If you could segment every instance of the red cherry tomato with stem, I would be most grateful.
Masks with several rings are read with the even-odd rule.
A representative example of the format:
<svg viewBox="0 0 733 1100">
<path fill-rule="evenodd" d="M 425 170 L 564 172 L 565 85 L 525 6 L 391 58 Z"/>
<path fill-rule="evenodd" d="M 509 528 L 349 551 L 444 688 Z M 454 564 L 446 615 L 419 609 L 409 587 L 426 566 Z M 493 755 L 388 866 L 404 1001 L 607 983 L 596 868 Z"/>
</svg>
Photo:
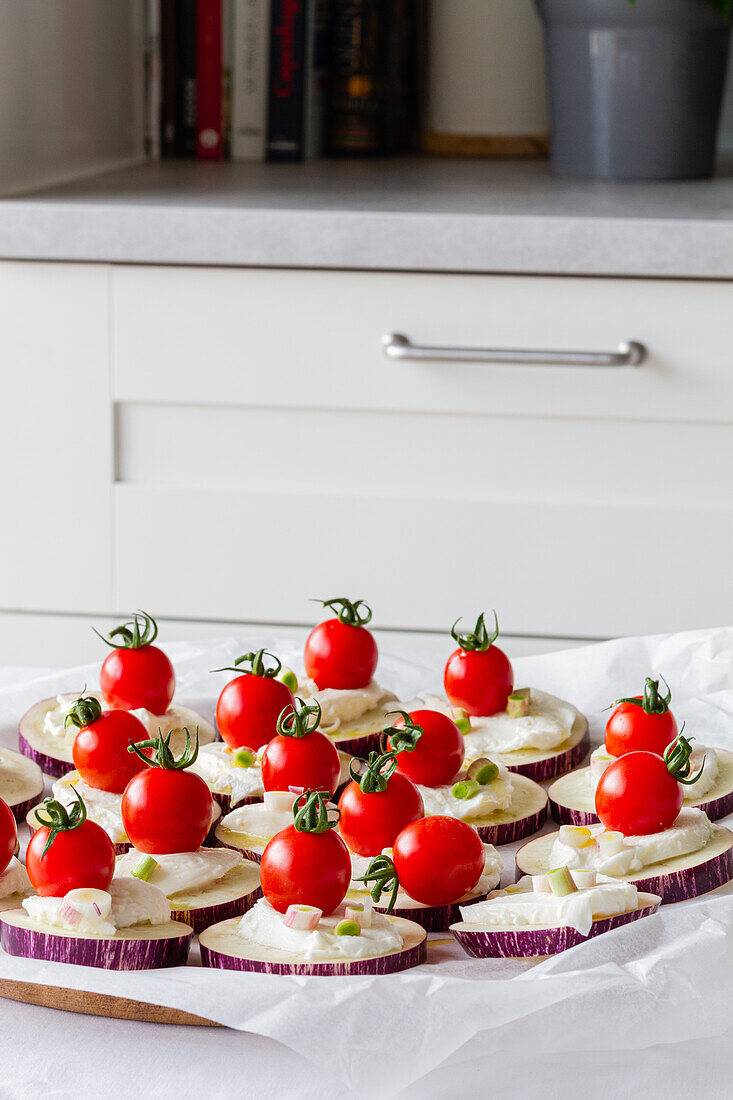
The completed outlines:
<svg viewBox="0 0 733 1100">
<path fill-rule="evenodd" d="M 490 716 L 506 709 L 508 698 L 513 689 L 514 681 L 511 663 L 502 650 L 494 644 L 499 632 L 496 614 L 494 631 L 489 635 L 484 622 L 484 613 L 480 613 L 473 632 L 464 634 L 456 631 L 458 620 L 454 624 L 450 634 L 460 647 L 455 650 L 446 663 L 444 674 L 444 686 L 448 699 L 454 707 L 461 708 L 472 716 Z"/>
<path fill-rule="evenodd" d="M 663 757 L 647 751 L 639 751 L 628 753 L 618 759 L 603 772 L 596 789 L 595 804 L 598 817 L 607 830 L 622 832 L 625 836 L 655 834 L 673 826 L 683 804 L 683 794 L 680 784 L 694 783 L 701 773 L 692 776 L 689 761 L 692 749 L 688 740 L 681 733 L 676 741 L 666 749 Z"/>
<path fill-rule="evenodd" d="M 57 801 L 49 799 L 35 813 L 42 826 L 32 835 L 26 851 L 26 868 L 32 886 L 40 896 L 61 897 L 73 889 L 89 888 L 107 891 L 111 883 L 115 867 L 115 848 L 107 833 L 97 824 L 87 818 L 85 804 L 75 791 L 77 801 L 70 810 Z"/>
<path fill-rule="evenodd" d="M 141 721 L 130 712 L 117 710 L 103 711 L 100 702 L 93 696 L 80 696 L 66 715 L 66 725 L 76 725 L 78 729 L 72 749 L 74 764 L 81 777 L 90 787 L 114 793 L 122 793 L 130 779 L 145 766 L 142 761 L 127 751 L 130 742 L 142 742 L 148 738 L 148 731 Z"/>
<path fill-rule="evenodd" d="M 378 649 L 374 637 L 366 627 L 372 617 L 371 609 L 361 600 L 351 601 L 345 598 L 336 598 L 319 602 L 336 611 L 336 617 L 318 624 L 311 632 L 305 644 L 304 660 L 307 676 L 314 681 L 319 690 L 329 689 L 354 690 L 366 687 L 373 678 L 378 663 Z"/>
<path fill-rule="evenodd" d="M 281 913 L 285 913 L 289 905 L 310 905 L 321 909 L 324 915 L 329 915 L 340 905 L 346 895 L 351 877 L 351 859 L 345 844 L 335 829 L 338 818 L 330 813 L 324 792 L 306 791 L 298 803 L 293 824 L 275 835 L 268 843 L 263 854 L 260 869 L 260 878 L 264 896 L 271 906 Z"/>
<path fill-rule="evenodd" d="M 662 755 L 669 744 L 675 740 L 678 734 L 677 723 L 669 707 L 671 692 L 665 681 L 666 696 L 659 693 L 659 681 L 647 677 L 643 696 L 619 699 L 606 725 L 605 732 L 605 747 L 612 756 L 620 757 L 627 753 L 637 751 L 647 751 Z"/>
<path fill-rule="evenodd" d="M 317 702 L 308 705 L 299 697 L 294 704 L 285 708 L 278 719 L 277 734 L 268 744 L 261 761 L 262 780 L 265 791 L 284 791 L 294 787 L 325 791 L 333 795 L 339 783 L 341 768 L 338 752 L 327 736 L 318 730 L 322 710 Z"/>
<path fill-rule="evenodd" d="M 446 714 L 425 708 L 411 712 L 395 711 L 389 713 L 401 715 L 393 726 L 386 730 L 389 748 L 397 751 L 397 771 L 410 779 L 413 783 L 433 787 L 449 784 L 460 770 L 465 754 L 464 738 L 457 726 Z"/>
<path fill-rule="evenodd" d="M 392 845 L 396 836 L 408 824 L 424 815 L 423 800 L 417 787 L 405 776 L 396 771 L 397 761 L 395 751 L 381 754 L 371 753 L 362 776 L 358 776 L 351 765 L 352 780 L 343 791 L 338 804 L 340 814 L 339 831 L 351 851 L 364 856 L 374 856 Z"/>
<path fill-rule="evenodd" d="M 136 850 L 152 855 L 198 851 L 211 827 L 213 802 L 210 790 L 202 778 L 186 770 L 198 756 L 198 734 L 193 748 L 186 729 L 186 745 L 182 756 L 176 761 L 169 747 L 171 733 L 129 748 L 148 766 L 130 780 L 122 796 L 121 814 L 126 833 Z M 154 748 L 154 760 L 148 760 L 141 751 L 145 748 Z"/>
<path fill-rule="evenodd" d="M 101 692 L 109 707 L 121 710 L 145 709 L 157 715 L 163 715 L 170 705 L 175 689 L 175 676 L 172 664 L 164 652 L 152 644 L 158 633 L 157 625 L 150 615 L 141 611 L 135 614 L 132 620 L 117 627 L 104 637 L 97 632 L 99 637 L 114 649 L 103 662 L 100 677 Z"/>
<path fill-rule="evenodd" d="M 280 661 L 274 654 L 263 649 L 237 657 L 231 670 L 240 673 L 225 686 L 219 697 L 216 709 L 216 721 L 221 737 L 231 749 L 245 747 L 256 750 L 276 736 L 278 719 L 285 708 L 294 704 L 294 696 L 289 686 L 277 677 L 283 667 Z M 276 664 L 267 666 L 266 658 L 271 658 Z"/>
</svg>

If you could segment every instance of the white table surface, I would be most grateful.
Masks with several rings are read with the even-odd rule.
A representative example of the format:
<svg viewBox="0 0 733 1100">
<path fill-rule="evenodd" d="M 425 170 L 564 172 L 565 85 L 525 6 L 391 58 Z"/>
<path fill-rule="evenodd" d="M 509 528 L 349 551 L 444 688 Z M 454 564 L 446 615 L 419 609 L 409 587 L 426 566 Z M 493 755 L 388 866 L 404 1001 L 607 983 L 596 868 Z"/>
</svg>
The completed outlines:
<svg viewBox="0 0 733 1100">
<path fill-rule="evenodd" d="M 353 1100 L 364 1095 L 347 1090 L 325 1065 L 317 1067 L 284 1045 L 260 1036 L 226 1029 L 166 1026 L 77 1015 L 0 999 L 0 1100 L 27 1100 L 34 1097 L 114 1100 L 134 1096 L 202 1100 L 265 1098 L 308 1100 L 329 1096 Z M 385 1020 L 384 1051 L 375 1051 L 375 1076 L 384 1080 L 384 1089 L 375 1095 L 406 1100 L 485 1100 L 488 1095 L 569 1100 L 613 1100 L 628 1093 L 652 1100 L 697 1097 L 713 1100 L 732 1097 L 733 1026 L 717 1038 L 644 1046 L 644 1020 L 638 1022 L 637 1050 L 627 1052 L 590 1050 L 579 1056 L 528 1050 L 521 1062 L 503 1059 L 480 1038 L 469 1041 L 437 1069 L 398 1094 L 389 1088 L 390 1067 L 399 1061 L 399 1030 L 410 1022 Z M 0 668 L 0 687 L 23 683 L 52 669 Z"/>
</svg>

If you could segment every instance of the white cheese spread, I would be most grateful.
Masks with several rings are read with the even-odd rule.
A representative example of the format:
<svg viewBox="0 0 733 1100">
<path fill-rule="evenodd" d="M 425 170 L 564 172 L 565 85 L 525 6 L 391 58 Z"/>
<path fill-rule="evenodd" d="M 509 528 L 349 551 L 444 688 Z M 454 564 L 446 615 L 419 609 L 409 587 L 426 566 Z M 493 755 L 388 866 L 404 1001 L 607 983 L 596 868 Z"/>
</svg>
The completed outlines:
<svg viewBox="0 0 733 1100">
<path fill-rule="evenodd" d="M 543 751 L 557 748 L 568 739 L 578 713 L 572 705 L 544 692 L 531 688 L 530 711 L 527 716 L 511 717 L 504 712 L 488 716 L 470 716 L 470 731 L 465 736 L 466 758 L 472 760 L 497 753 L 501 754 L 527 749 Z M 444 698 L 427 695 L 424 699 L 425 705 L 450 715 L 452 711 L 450 703 Z"/>
<path fill-rule="evenodd" d="M 127 840 L 121 815 L 121 794 L 101 790 L 89 786 L 80 776 L 78 772 L 72 772 L 53 783 L 52 788 L 53 797 L 65 806 L 69 808 L 75 804 L 74 789 L 80 795 L 86 807 L 88 817 L 103 828 L 114 844 L 125 843 Z"/>
<path fill-rule="evenodd" d="M 498 927 L 572 927 L 582 935 L 587 936 L 594 920 L 610 917 L 636 909 L 638 904 L 637 888 L 632 884 L 616 882 L 606 879 L 562 897 L 533 891 L 532 880 L 528 877 L 520 881 L 521 890 L 495 891 L 488 899 L 461 908 L 462 919 L 465 923 L 487 928 Z"/>
<path fill-rule="evenodd" d="M 315 929 L 311 931 L 286 927 L 282 914 L 273 909 L 265 899 L 260 899 L 242 918 L 238 929 L 241 936 L 250 942 L 286 953 L 307 961 L 336 958 L 359 958 L 372 957 L 400 950 L 404 942 L 393 924 L 382 915 L 375 912 L 372 917 L 371 928 L 362 928 L 359 935 L 353 936 L 335 934 L 336 925 L 346 917 L 343 905 L 331 915 L 322 917 Z"/>
<path fill-rule="evenodd" d="M 225 848 L 201 848 L 195 852 L 152 855 L 158 865 L 147 880 L 150 885 L 155 885 L 167 898 L 179 893 L 190 893 L 207 888 L 220 880 L 234 867 L 241 863 L 243 858 L 241 853 Z M 144 855 L 134 848 L 116 860 L 115 880 L 132 877 L 132 871 Z"/>
<path fill-rule="evenodd" d="M 249 767 L 238 766 L 234 761 L 234 751 L 222 742 L 215 742 L 200 748 L 196 761 L 187 769 L 203 778 L 214 793 L 231 796 L 231 806 L 235 806 L 244 799 L 257 796 L 261 797 L 264 792 L 261 769 L 261 758 L 265 749 L 265 745 L 257 752 L 255 762 Z"/>
<path fill-rule="evenodd" d="M 299 693 L 308 701 L 317 701 L 321 708 L 321 721 L 319 727 L 323 733 L 332 733 L 359 719 L 385 701 L 393 698 L 392 694 L 384 689 L 373 679 L 366 687 L 358 689 L 327 689 L 319 690 L 313 680 L 303 680 L 299 687 Z"/>
<path fill-rule="evenodd" d="M 719 760 L 715 749 L 697 746 L 693 749 L 690 759 L 690 770 L 692 775 L 696 774 L 702 766 L 702 773 L 697 781 L 691 784 L 680 784 L 685 801 L 698 801 L 714 787 L 718 777 L 719 769 Z M 603 771 L 618 759 L 610 755 L 603 745 L 591 753 L 588 779 L 591 787 L 594 792 Z"/>
<path fill-rule="evenodd" d="M 170 921 L 170 906 L 160 890 L 148 883 L 134 879 L 111 882 L 108 892 L 98 891 L 89 891 L 90 896 L 100 899 L 92 904 L 79 904 L 77 897 L 87 892 L 82 890 L 72 891 L 64 897 L 30 897 L 23 901 L 23 906 L 31 919 L 50 928 L 58 928 L 73 932 L 79 936 L 113 936 L 118 929 L 144 925 L 160 925 Z"/>
<path fill-rule="evenodd" d="M 458 799 L 452 793 L 456 783 L 466 778 L 465 773 L 461 772 L 451 784 L 435 787 L 417 786 L 423 798 L 425 816 L 443 815 L 467 821 L 485 817 L 498 810 L 506 810 L 510 808 L 512 796 L 512 788 L 511 773 L 502 765 L 498 765 L 499 771 L 498 777 L 490 783 L 483 785 L 475 795 L 468 799 Z"/>
<path fill-rule="evenodd" d="M 13 857 L 8 866 L 0 876 L 0 900 L 14 894 L 21 894 L 30 890 L 30 885 L 25 868 L 17 858 Z"/>
<path fill-rule="evenodd" d="M 648 835 L 623 837 L 623 849 L 613 854 L 602 854 L 597 845 L 590 844 L 582 848 L 574 848 L 555 838 L 550 857 L 550 869 L 566 866 L 581 869 L 593 869 L 607 876 L 620 877 L 635 873 L 648 866 L 684 855 L 695 853 L 704 848 L 712 836 L 713 826 L 703 811 L 693 807 L 687 807 L 682 809 L 673 825 L 668 829 Z M 603 825 L 589 826 L 591 835 L 594 839 L 605 832 Z"/>
</svg>

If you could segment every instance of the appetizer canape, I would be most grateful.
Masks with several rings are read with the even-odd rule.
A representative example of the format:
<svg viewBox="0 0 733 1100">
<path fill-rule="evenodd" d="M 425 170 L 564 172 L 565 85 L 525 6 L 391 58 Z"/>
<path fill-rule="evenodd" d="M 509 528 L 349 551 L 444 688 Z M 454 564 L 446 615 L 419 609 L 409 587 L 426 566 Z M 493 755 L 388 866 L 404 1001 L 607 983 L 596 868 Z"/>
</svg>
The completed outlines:
<svg viewBox="0 0 733 1100">
<path fill-rule="evenodd" d="M 389 747 L 397 751 L 397 770 L 415 783 L 422 797 L 426 815 L 445 815 L 464 820 L 477 829 L 482 840 L 492 844 L 506 844 L 523 838 L 539 830 L 545 822 L 547 810 L 547 795 L 543 788 L 525 776 L 515 773 L 487 758 L 479 758 L 464 768 L 465 739 L 455 722 L 445 714 L 437 710 L 420 709 L 411 711 L 392 711 L 398 716 L 393 725 L 384 730 Z"/>
<path fill-rule="evenodd" d="M 332 796 L 349 781 L 349 771 L 344 775 L 345 754 L 339 752 L 328 737 L 319 730 L 321 714 L 318 702 L 314 700 L 308 703 L 298 697 L 284 708 L 277 720 L 275 737 L 260 751 L 260 771 L 263 790 L 262 802 L 242 804 L 225 816 L 215 832 L 219 842 L 243 853 L 246 858 L 258 861 L 268 841 L 290 823 L 293 793 L 301 793 L 305 788 L 321 790 Z"/>
<path fill-rule="evenodd" d="M 637 892 L 637 886 L 585 870 L 572 870 L 562 867 L 540 876 L 524 876 L 516 885 L 492 892 L 486 900 L 461 908 L 461 920 L 449 927 L 455 938 L 469 955 L 480 958 L 548 956 L 559 953 L 619 926 L 657 912 L 661 899 L 654 894 Z"/>
<path fill-rule="evenodd" d="M 88 693 L 101 703 L 103 710 L 131 711 L 145 726 L 149 736 L 174 731 L 173 748 L 179 752 L 184 742 L 177 731 L 185 727 L 198 727 L 200 744 L 207 744 L 215 739 L 214 726 L 188 708 L 172 702 L 175 684 L 173 667 L 164 652 L 152 644 L 157 636 L 157 624 L 146 612 L 137 612 L 130 621 L 115 628 L 102 640 L 114 648 L 102 664 L 100 675 L 101 693 Z M 72 753 L 77 727 L 68 718 L 70 709 L 75 705 L 79 695 L 63 694 L 35 703 L 21 719 L 19 725 L 19 745 L 21 753 L 35 761 L 48 776 L 59 777 L 68 771 L 73 759 Z"/>
<path fill-rule="evenodd" d="M 488 633 L 482 612 L 472 632 L 462 633 L 456 630 L 458 620 L 450 632 L 458 647 L 448 659 L 444 674 L 445 698 L 428 695 L 423 696 L 425 706 L 450 714 L 465 736 L 465 755 L 468 762 L 484 757 L 538 782 L 549 780 L 570 770 L 583 760 L 589 749 L 588 722 L 572 705 L 534 688 L 515 689 L 511 663 L 495 643 L 499 632 L 496 618 L 493 632 Z"/>
<path fill-rule="evenodd" d="M 385 714 L 396 697 L 380 685 L 374 678 L 378 660 L 378 649 L 374 637 L 366 627 L 372 617 L 371 609 L 361 600 L 351 601 L 345 598 L 317 601 L 334 612 L 335 616 L 317 625 L 311 632 L 305 644 L 304 659 L 307 680 L 299 684 L 300 694 L 319 703 L 322 715 L 322 729 L 342 751 L 357 755 L 363 755 L 378 747 Z"/>
<path fill-rule="evenodd" d="M 221 691 L 216 708 L 216 724 L 223 741 L 232 751 L 244 748 L 254 752 L 267 744 L 276 735 L 278 719 L 283 710 L 294 702 L 293 692 L 297 687 L 297 679 L 292 671 L 284 668 L 278 657 L 264 649 L 237 657 L 231 668 L 214 670 L 218 672 L 231 671 L 237 674 Z"/>
<path fill-rule="evenodd" d="M 37 763 L 21 754 L 0 746 L 0 797 L 10 808 L 17 822 L 22 822 L 31 807 L 42 797 L 44 786 L 43 774 Z"/>
<path fill-rule="evenodd" d="M 632 882 L 641 890 L 659 894 L 665 904 L 703 894 L 733 879 L 733 832 L 712 823 L 701 809 L 683 806 L 682 785 L 696 780 L 690 769 L 691 745 L 682 734 L 660 755 L 646 751 L 633 751 L 619 758 L 603 772 L 596 791 L 595 804 L 600 824 L 588 826 L 563 825 L 558 832 L 529 842 L 517 851 L 517 868 L 524 874 L 539 875 L 563 866 L 573 869 L 592 870 L 617 879 Z"/>
<path fill-rule="evenodd" d="M 202 964 L 209 967 L 283 974 L 335 975 L 340 974 L 384 974 L 421 964 L 426 954 L 426 931 L 411 921 L 382 915 L 367 908 L 350 908 L 344 905 L 351 873 L 350 854 L 335 829 L 339 813 L 328 806 L 324 792 L 308 790 L 296 798 L 291 823 L 269 842 L 262 857 L 261 872 L 263 898 L 241 919 L 228 920 L 207 929 L 200 936 Z"/>
<path fill-rule="evenodd" d="M 171 920 L 171 909 L 163 893 L 153 886 L 138 880 L 113 881 L 115 862 L 113 843 L 101 827 L 87 818 L 83 800 L 79 797 L 71 811 L 54 800 L 46 800 L 41 817 L 42 824 L 29 842 L 25 859 L 28 876 L 38 895 L 25 898 L 21 907 L 0 913 L 0 944 L 8 954 L 110 969 L 135 970 L 182 965 L 187 958 L 193 930 L 188 925 Z"/>
<path fill-rule="evenodd" d="M 436 815 L 417 819 L 402 829 L 395 839 L 393 847 L 372 858 L 352 854 L 352 883 L 346 900 L 353 911 L 374 909 L 415 921 L 428 931 L 444 931 L 459 917 L 459 906 L 483 900 L 500 882 L 502 871 L 502 859 L 491 845 L 483 844 L 474 828 L 454 818 Z M 388 900 L 382 900 L 382 893 L 388 893 Z"/>
<path fill-rule="evenodd" d="M 212 796 L 205 782 L 187 769 L 196 757 L 197 747 L 192 747 L 187 729 L 184 754 L 176 761 L 170 748 L 170 734 L 129 747 L 145 765 L 128 783 L 122 796 L 121 811 L 125 832 L 132 845 L 131 851 L 116 860 L 115 880 L 136 878 L 156 886 L 168 900 L 174 916 L 190 925 L 197 932 L 219 920 L 244 913 L 260 895 L 258 868 L 244 860 L 241 854 L 228 849 L 202 847 L 210 826 L 212 810 Z M 145 754 L 147 748 L 155 751 L 152 760 Z"/>
<path fill-rule="evenodd" d="M 618 758 L 631 751 L 649 751 L 662 754 L 677 736 L 677 723 L 670 709 L 671 693 L 667 684 L 664 695 L 660 690 L 658 681 L 647 676 L 643 695 L 618 700 L 605 727 L 605 744 L 591 753 L 589 767 L 577 770 L 556 780 L 548 790 L 552 815 L 560 824 L 588 825 L 598 821 L 594 803 L 596 786 L 603 772 Z M 702 809 L 711 821 L 718 820 L 733 811 L 733 754 L 722 749 L 698 746 L 691 751 L 690 768 L 698 774 L 696 780 L 683 786 L 684 804 Z"/>
<path fill-rule="evenodd" d="M 17 849 L 17 828 L 12 809 L 0 798 L 0 911 L 17 908 L 22 904 L 23 899 L 32 892 L 25 868 L 15 856 Z"/>
</svg>

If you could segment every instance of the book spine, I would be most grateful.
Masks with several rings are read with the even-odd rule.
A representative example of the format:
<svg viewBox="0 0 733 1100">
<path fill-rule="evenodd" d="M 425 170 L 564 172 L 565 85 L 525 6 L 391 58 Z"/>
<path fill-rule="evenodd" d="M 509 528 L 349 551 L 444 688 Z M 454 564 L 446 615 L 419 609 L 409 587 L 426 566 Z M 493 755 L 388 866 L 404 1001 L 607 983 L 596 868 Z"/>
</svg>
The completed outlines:
<svg viewBox="0 0 733 1100">
<path fill-rule="evenodd" d="M 263 161 L 265 156 L 266 146 L 270 22 L 270 0 L 235 0 L 233 38 L 234 36 L 232 71 L 232 158 L 236 160 Z"/>
<path fill-rule="evenodd" d="M 304 159 L 312 159 L 322 155 L 325 136 L 325 115 L 327 83 L 328 43 L 328 5 L 326 0 L 310 0 L 307 13 L 305 88 L 304 149 Z"/>
<path fill-rule="evenodd" d="M 196 77 L 196 0 L 175 0 L 177 73 L 176 116 L 176 152 L 178 156 L 195 156 L 196 148 L 196 100 L 197 96 Z"/>
<path fill-rule="evenodd" d="M 267 136 L 267 159 L 271 161 L 301 161 L 304 156 L 305 74 L 306 7 L 308 0 L 271 0 L 270 61 Z"/>
<path fill-rule="evenodd" d="M 177 129 L 176 108 L 177 82 L 176 53 L 176 17 L 175 10 L 176 0 L 161 0 L 161 111 L 160 128 L 161 152 L 164 157 L 176 156 L 176 137 Z"/>
<path fill-rule="evenodd" d="M 223 155 L 222 108 L 222 0 L 197 0 L 196 9 L 196 155 L 198 159 L 221 160 Z"/>
<path fill-rule="evenodd" d="M 146 112 L 145 129 L 145 151 L 149 159 L 159 159 L 161 154 L 161 59 L 160 18 L 161 14 L 159 0 L 146 0 L 145 93 L 145 108 Z"/>
</svg>

